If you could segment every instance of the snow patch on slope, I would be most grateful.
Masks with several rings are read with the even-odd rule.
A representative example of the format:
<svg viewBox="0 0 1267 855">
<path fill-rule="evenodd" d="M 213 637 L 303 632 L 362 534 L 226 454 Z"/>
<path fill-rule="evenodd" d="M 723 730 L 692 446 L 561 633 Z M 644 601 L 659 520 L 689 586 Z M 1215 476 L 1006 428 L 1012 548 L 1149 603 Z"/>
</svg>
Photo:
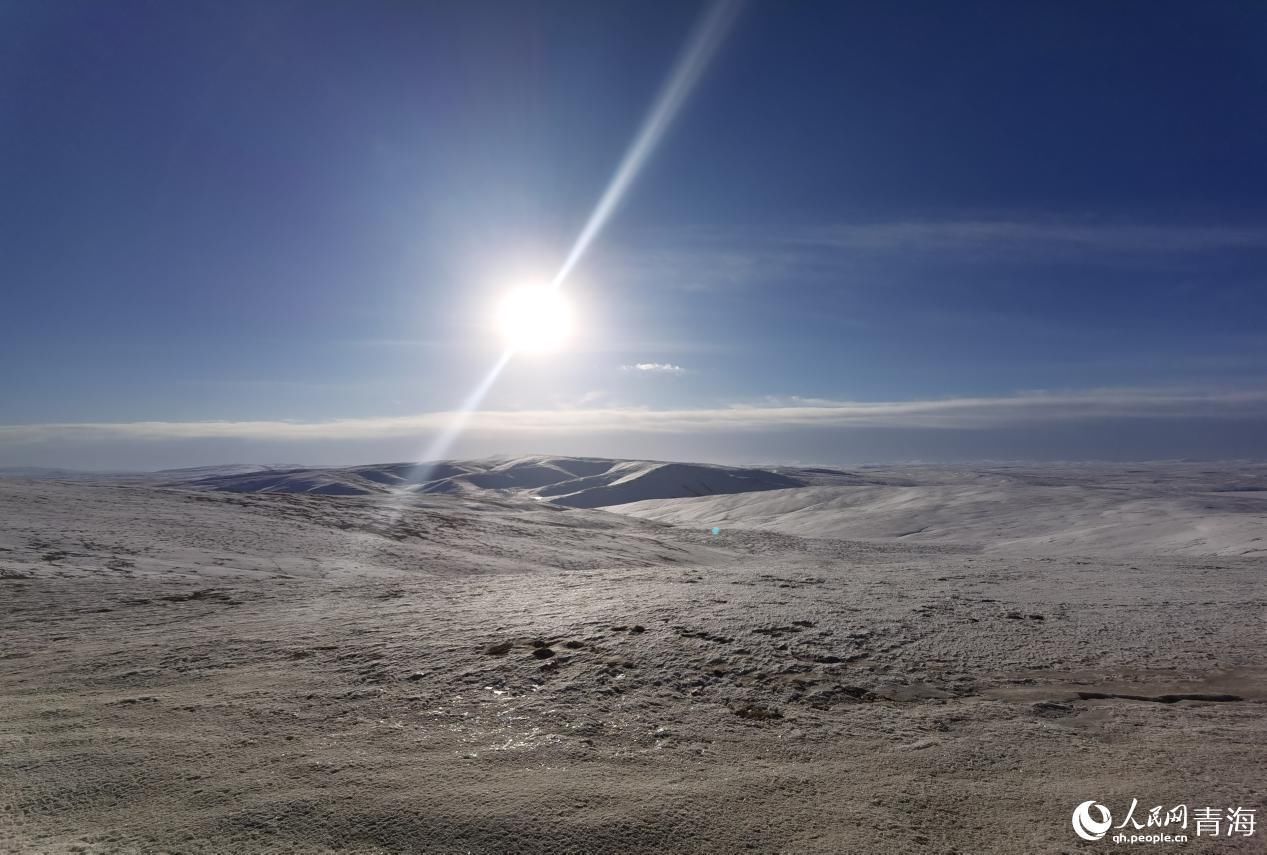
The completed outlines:
<svg viewBox="0 0 1267 855">
<path fill-rule="evenodd" d="M 831 487 L 813 487 L 690 499 L 652 500 L 611 507 L 607 510 L 651 520 L 689 526 L 769 530 L 809 537 L 979 545 L 991 550 L 1037 553 L 1267 555 L 1267 499 L 1241 494 L 1207 492 L 1191 494 L 1088 486 L 1041 486 L 1009 484 Z"/>
</svg>

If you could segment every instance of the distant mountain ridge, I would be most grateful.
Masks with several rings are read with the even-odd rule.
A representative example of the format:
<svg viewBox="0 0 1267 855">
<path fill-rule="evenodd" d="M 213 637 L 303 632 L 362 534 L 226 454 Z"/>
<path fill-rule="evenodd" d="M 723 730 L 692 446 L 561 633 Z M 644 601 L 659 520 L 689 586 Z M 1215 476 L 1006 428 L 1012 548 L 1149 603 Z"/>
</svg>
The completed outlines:
<svg viewBox="0 0 1267 855">
<path fill-rule="evenodd" d="M 405 492 L 432 494 L 476 494 L 490 492 L 527 496 L 569 507 L 594 508 L 647 500 L 697 497 L 802 487 L 819 481 L 833 470 L 808 470 L 803 478 L 793 469 L 782 470 L 640 460 L 532 455 L 520 457 L 426 463 L 392 463 L 329 468 L 298 467 L 291 469 L 270 467 L 206 473 L 191 469 L 158 481 L 161 486 L 243 493 L 300 493 L 353 496 Z M 867 481 L 842 471 L 834 474 L 850 483 Z"/>
</svg>

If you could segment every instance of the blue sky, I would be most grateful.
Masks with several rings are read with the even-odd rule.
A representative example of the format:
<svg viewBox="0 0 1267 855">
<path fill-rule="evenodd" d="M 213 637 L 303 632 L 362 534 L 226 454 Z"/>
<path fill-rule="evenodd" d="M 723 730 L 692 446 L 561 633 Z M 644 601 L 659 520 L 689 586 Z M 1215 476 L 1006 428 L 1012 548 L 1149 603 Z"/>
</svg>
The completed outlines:
<svg viewBox="0 0 1267 855">
<path fill-rule="evenodd" d="M 1267 454 L 1267 108 L 1267 7 L 1260 3 L 749 3 L 743 6 L 618 208 L 564 285 L 583 323 L 573 346 L 552 356 L 515 358 L 452 453 L 543 451 L 744 461 L 860 462 L 892 459 L 1238 457 Z M 686 3 L 21 3 L 0 5 L 0 465 L 147 467 L 247 460 L 334 463 L 417 456 L 500 354 L 489 308 L 511 284 L 555 275 L 708 7 Z"/>
</svg>

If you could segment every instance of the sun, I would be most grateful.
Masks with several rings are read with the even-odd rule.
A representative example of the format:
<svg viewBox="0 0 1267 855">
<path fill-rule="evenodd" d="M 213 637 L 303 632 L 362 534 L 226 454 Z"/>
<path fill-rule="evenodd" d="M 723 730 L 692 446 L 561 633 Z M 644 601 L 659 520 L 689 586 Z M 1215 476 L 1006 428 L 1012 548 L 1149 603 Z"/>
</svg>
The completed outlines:
<svg viewBox="0 0 1267 855">
<path fill-rule="evenodd" d="M 503 298 L 497 309 L 496 324 L 508 348 L 518 352 L 539 353 L 557 351 L 566 343 L 571 334 L 573 319 L 571 304 L 558 288 L 535 286 L 524 286 L 516 289 Z"/>
</svg>

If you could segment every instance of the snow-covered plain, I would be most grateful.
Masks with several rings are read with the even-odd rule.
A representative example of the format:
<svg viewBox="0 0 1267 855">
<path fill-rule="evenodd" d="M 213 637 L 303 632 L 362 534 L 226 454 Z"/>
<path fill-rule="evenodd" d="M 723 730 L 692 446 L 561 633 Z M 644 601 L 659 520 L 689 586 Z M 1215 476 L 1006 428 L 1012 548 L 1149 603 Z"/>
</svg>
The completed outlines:
<svg viewBox="0 0 1267 855">
<path fill-rule="evenodd" d="M 904 467 L 743 469 L 587 458 L 539 457 L 319 470 L 285 466 L 131 476 L 107 481 L 0 479 L 0 852 L 708 852 L 987 853 L 1112 851 L 1074 837 L 1069 814 L 1077 803 L 1264 806 L 1267 559 L 1261 547 L 1267 467 L 1246 465 Z M 1175 851 L 1259 852 L 1262 838 L 1221 838 Z"/>
</svg>

